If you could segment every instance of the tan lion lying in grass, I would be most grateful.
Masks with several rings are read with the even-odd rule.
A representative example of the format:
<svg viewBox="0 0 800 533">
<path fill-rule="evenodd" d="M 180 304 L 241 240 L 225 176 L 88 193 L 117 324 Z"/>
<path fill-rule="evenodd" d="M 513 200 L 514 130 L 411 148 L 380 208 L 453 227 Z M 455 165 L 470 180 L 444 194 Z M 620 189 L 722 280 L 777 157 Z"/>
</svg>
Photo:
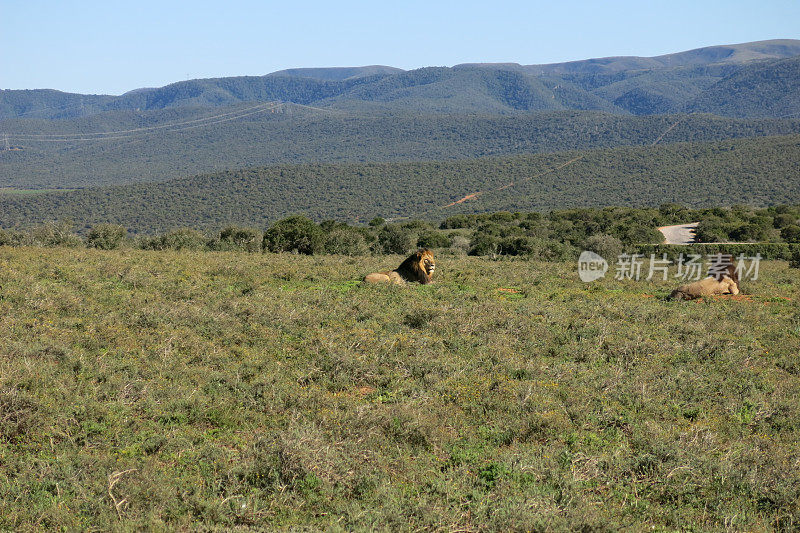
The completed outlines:
<svg viewBox="0 0 800 533">
<path fill-rule="evenodd" d="M 435 270 L 435 262 L 433 254 L 429 249 L 423 249 L 414 253 L 401 263 L 395 270 L 373 273 L 369 274 L 364 278 L 364 282 L 373 283 L 379 283 L 388 282 L 398 284 L 403 284 L 407 282 L 418 282 L 422 284 L 427 284 L 432 282 L 432 277 Z"/>
<path fill-rule="evenodd" d="M 733 263 L 733 257 L 729 255 L 726 256 L 722 255 L 717 265 L 718 267 L 715 274 L 711 274 L 707 277 L 701 280 L 685 285 L 679 287 L 672 292 L 668 298 L 672 300 L 691 300 L 707 296 L 727 294 L 736 295 L 740 293 L 738 274 Z"/>
</svg>

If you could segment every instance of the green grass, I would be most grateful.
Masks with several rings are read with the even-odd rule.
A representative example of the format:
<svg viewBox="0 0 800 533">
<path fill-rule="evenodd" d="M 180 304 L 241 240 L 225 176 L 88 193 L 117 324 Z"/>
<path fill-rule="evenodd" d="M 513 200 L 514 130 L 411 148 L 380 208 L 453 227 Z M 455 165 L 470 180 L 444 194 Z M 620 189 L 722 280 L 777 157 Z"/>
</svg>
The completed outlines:
<svg viewBox="0 0 800 533">
<path fill-rule="evenodd" d="M 500 530 L 789 530 L 800 525 L 800 359 L 800 313 L 796 271 L 779 261 L 762 264 L 760 280 L 742 285 L 749 298 L 672 303 L 661 300 L 676 284 L 605 280 L 586 285 L 577 280 L 576 265 L 440 256 L 433 286 L 366 286 L 356 282 L 366 273 L 398 264 L 400 257 L 313 257 L 265 254 L 117 251 L 0 247 L 0 530 L 66 529 L 265 528 Z"/>
</svg>

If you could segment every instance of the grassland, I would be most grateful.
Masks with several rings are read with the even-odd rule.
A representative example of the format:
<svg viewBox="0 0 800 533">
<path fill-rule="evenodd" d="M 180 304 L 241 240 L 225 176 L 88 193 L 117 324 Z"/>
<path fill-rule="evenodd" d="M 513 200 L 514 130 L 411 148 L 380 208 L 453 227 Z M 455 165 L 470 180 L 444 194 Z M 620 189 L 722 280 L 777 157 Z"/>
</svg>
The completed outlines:
<svg viewBox="0 0 800 533">
<path fill-rule="evenodd" d="M 676 283 L 605 280 L 585 285 L 577 279 L 575 264 L 440 256 L 435 284 L 427 286 L 364 286 L 357 282 L 367 272 L 395 264 L 400 258 L 115 250 L 0 248 L 0 530 L 121 530 L 201 527 L 444 530 L 790 530 L 800 525 L 800 313 L 796 271 L 779 261 L 762 264 L 760 280 L 743 285 L 746 297 L 677 304 L 661 300 Z"/>
</svg>

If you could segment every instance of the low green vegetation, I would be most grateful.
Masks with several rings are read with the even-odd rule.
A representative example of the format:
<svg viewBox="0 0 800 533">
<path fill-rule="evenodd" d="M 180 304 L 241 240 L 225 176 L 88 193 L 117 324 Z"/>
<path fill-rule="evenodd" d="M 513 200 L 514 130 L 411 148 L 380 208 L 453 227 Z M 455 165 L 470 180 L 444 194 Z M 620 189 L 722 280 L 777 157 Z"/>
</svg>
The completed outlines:
<svg viewBox="0 0 800 533">
<path fill-rule="evenodd" d="M 397 266 L 403 256 L 342 256 L 119 249 L 0 247 L 0 530 L 123 530 L 220 528 L 366 530 L 370 529 L 527 530 L 795 530 L 800 522 L 800 361 L 800 297 L 796 272 L 780 261 L 762 263 L 759 280 L 743 283 L 743 296 L 681 303 L 663 302 L 676 280 L 579 282 L 575 263 L 438 255 L 435 284 L 398 287 L 359 284 L 365 273 Z M 228 242 L 252 243 L 252 234 L 230 231 Z"/>
<path fill-rule="evenodd" d="M 800 210 L 784 205 L 765 210 L 755 210 L 746 206 L 739 205 L 731 209 L 712 209 L 705 211 L 701 218 L 696 232 L 697 238 L 700 242 L 724 242 L 728 241 L 747 242 L 782 241 L 792 243 L 800 243 Z"/>
<path fill-rule="evenodd" d="M 448 255 L 505 256 L 524 256 L 553 261 L 575 259 L 582 250 L 590 250 L 610 260 L 623 252 L 674 257 L 691 250 L 684 246 L 662 245 L 663 236 L 657 227 L 699 220 L 698 235 L 702 241 L 692 245 L 691 252 L 700 254 L 729 253 L 776 259 L 791 259 L 800 248 L 796 233 L 800 233 L 800 206 L 779 205 L 761 209 L 739 205 L 728 208 L 691 209 L 675 204 L 663 204 L 658 208 L 587 208 L 555 211 L 545 214 L 537 212 L 505 212 L 453 215 L 438 223 L 416 220 L 388 223 L 380 217 L 373 218 L 367 226 L 354 226 L 330 220 L 317 224 L 305 216 L 295 215 L 276 221 L 263 232 L 254 228 L 231 225 L 212 235 L 190 228 L 181 228 L 157 235 L 128 237 L 125 227 L 112 224 L 101 224 L 90 229 L 84 237 L 74 233 L 70 221 L 44 223 L 27 231 L 0 230 L 0 246 L 83 246 L 108 250 L 124 247 L 151 250 L 170 250 L 272 252 L 288 252 L 309 255 L 407 254 L 418 248 L 429 248 Z M 742 241 L 757 231 L 758 242 Z"/>
</svg>

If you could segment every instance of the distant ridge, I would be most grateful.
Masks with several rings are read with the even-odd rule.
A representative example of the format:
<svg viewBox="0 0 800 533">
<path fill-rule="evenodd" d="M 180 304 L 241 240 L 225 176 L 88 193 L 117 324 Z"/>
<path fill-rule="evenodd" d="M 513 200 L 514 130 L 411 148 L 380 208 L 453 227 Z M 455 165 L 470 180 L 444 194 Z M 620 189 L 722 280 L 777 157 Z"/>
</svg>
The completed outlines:
<svg viewBox="0 0 800 533">
<path fill-rule="evenodd" d="M 348 79 L 378 75 L 395 74 L 405 70 L 389 66 L 377 65 L 370 65 L 372 66 L 354 67 L 332 67 L 310 68 L 297 68 L 281 70 L 269 74 L 266 76 L 287 76 L 308 78 L 327 81 L 340 81 Z"/>
<path fill-rule="evenodd" d="M 786 60 L 800 56 L 800 40 L 781 39 L 707 47 L 653 57 L 611 57 L 542 65 L 520 65 L 513 63 L 463 64 L 452 67 L 427 67 L 408 71 L 384 65 L 353 67 L 287 69 L 262 76 L 245 76 L 182 81 L 158 88 L 135 89 L 120 96 L 67 94 L 52 90 L 0 91 L 0 120 L 19 117 L 53 119 L 73 118 L 120 110 L 155 110 L 182 107 L 219 107 L 251 102 L 281 101 L 358 113 L 398 113 L 491 114 L 567 110 L 592 110 L 623 114 L 646 115 L 685 112 L 710 112 L 729 116 L 754 118 L 787 116 L 800 111 L 796 87 L 800 86 L 800 80 Z M 765 87 L 781 105 L 756 105 Z"/>
<path fill-rule="evenodd" d="M 681 52 L 651 57 L 627 56 L 608 57 L 549 64 L 520 66 L 525 71 L 533 74 L 598 73 L 613 73 L 637 69 L 669 68 L 732 63 L 744 63 L 756 60 L 779 59 L 800 55 L 800 40 L 786 39 L 776 39 L 737 44 L 709 46 Z"/>
</svg>

